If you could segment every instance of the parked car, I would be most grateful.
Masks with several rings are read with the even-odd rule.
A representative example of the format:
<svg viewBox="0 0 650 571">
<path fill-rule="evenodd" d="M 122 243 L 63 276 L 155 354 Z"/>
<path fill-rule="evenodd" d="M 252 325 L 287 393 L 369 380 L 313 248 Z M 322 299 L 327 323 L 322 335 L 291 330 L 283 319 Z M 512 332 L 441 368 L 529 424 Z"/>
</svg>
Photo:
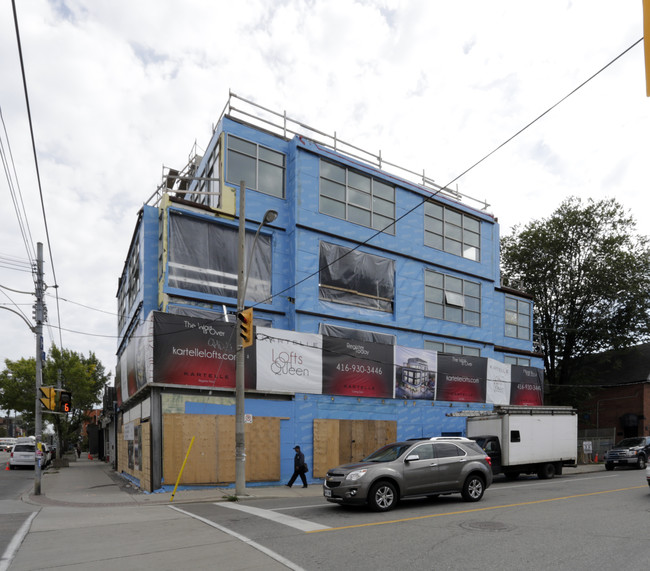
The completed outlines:
<svg viewBox="0 0 650 571">
<path fill-rule="evenodd" d="M 14 445 L 10 454 L 9 467 L 13 469 L 24 466 L 34 468 L 35 462 L 35 444 L 27 442 L 19 442 Z"/>
<path fill-rule="evenodd" d="M 411 440 L 389 444 L 374 452 L 360 462 L 344 465 L 328 470 L 323 486 L 323 493 L 327 501 L 343 504 L 368 504 L 374 511 L 387 511 L 396 506 L 401 498 L 416 496 L 436 496 L 445 494 L 460 493 L 464 500 L 473 502 L 481 500 L 485 490 L 493 482 L 489 456 L 473 441 L 462 437 L 435 437 L 428 439 Z"/>
<path fill-rule="evenodd" d="M 646 480 L 648 484 L 649 488 L 650 486 L 650 466 L 646 466 L 645 472 Z"/>
<path fill-rule="evenodd" d="M 16 438 L 6 437 L 2 437 L 4 438 L 0 438 L 0 451 L 10 452 L 16 442 Z"/>
<path fill-rule="evenodd" d="M 650 454 L 650 436 L 643 436 L 641 437 L 631 437 L 623 439 L 612 448 L 607 451 L 605 455 L 605 466 L 606 470 L 612 470 L 617 466 L 621 465 L 634 466 L 639 469 L 645 469 Z"/>
</svg>

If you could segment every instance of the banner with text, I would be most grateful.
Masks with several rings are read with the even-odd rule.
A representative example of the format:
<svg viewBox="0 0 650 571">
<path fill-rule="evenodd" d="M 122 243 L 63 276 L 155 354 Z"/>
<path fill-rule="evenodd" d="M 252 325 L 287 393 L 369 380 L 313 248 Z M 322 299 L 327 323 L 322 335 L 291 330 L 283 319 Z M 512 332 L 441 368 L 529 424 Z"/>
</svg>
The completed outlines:
<svg viewBox="0 0 650 571">
<path fill-rule="evenodd" d="M 233 324 L 201 318 L 154 312 L 154 378 L 156 383 L 211 387 L 234 388 L 236 379 L 236 336 L 238 328 Z M 245 350 L 246 388 L 255 388 L 255 364 L 254 346 Z"/>
<path fill-rule="evenodd" d="M 384 344 L 323 336 L 322 350 L 323 354 L 322 361 L 323 393 L 337 395 L 389 398 L 393 398 L 393 346 Z"/>
<path fill-rule="evenodd" d="M 322 336 L 317 334 L 307 334 L 269 328 L 257 327 L 256 331 L 257 385 L 257 390 L 269 392 L 322 394 Z"/>
<path fill-rule="evenodd" d="M 485 403 L 486 397 L 486 386 L 487 358 L 470 356 L 438 354 L 438 377 L 437 400 L 446 401 Z"/>
<path fill-rule="evenodd" d="M 543 370 L 531 367 L 511 365 L 511 381 L 510 404 L 514 405 L 543 406 Z"/>
</svg>

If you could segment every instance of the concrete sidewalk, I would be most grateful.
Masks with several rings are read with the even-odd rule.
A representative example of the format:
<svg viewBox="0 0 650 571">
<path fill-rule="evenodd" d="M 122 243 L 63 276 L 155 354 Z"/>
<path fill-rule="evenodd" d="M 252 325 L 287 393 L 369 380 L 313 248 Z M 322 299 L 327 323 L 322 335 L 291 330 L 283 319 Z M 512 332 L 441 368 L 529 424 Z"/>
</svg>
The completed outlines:
<svg viewBox="0 0 650 571">
<path fill-rule="evenodd" d="M 192 502 L 228 501 L 234 494 L 234 488 L 207 488 L 177 491 L 172 502 L 171 492 L 149 494 L 141 492 L 101 461 L 82 458 L 65 468 L 49 469 L 42 473 L 41 494 L 25 493 L 23 502 L 33 505 L 37 514 L 19 546 L 0 566 L 0 570 L 24 571 L 37 569 L 80 568 L 113 571 L 117 568 L 171 570 L 191 568 L 198 569 L 258 570 L 301 569 L 291 562 L 259 549 L 254 543 L 228 533 L 225 529 L 208 525 L 170 507 Z M 290 488 L 283 485 L 264 487 L 247 487 L 247 495 L 238 499 L 243 501 L 265 498 L 313 497 L 322 500 L 322 487 L 314 483 L 304 490 L 300 485 Z M 601 463 L 565 469 L 566 475 L 605 470 Z"/>
<path fill-rule="evenodd" d="M 172 501 L 172 491 L 151 493 L 142 492 L 133 484 L 113 470 L 110 465 L 97 459 L 91 460 L 82 455 L 81 459 L 70 462 L 69 467 L 61 468 L 51 468 L 42 474 L 41 496 L 34 496 L 32 491 L 24 496 L 22 501 L 42 505 L 76 506 L 81 507 L 144 505 L 159 505 L 211 501 L 230 501 L 235 493 L 234 487 L 197 487 L 190 489 L 177 489 Z M 320 483 L 315 483 L 304 490 L 300 484 L 290 488 L 283 485 L 267 486 L 247 486 L 246 495 L 240 496 L 238 500 L 278 497 L 306 497 L 315 496 L 322 497 L 322 487 Z"/>
<path fill-rule="evenodd" d="M 26 532 L 17 549 L 3 555 L 0 570 L 24 571 L 39 569 L 78 568 L 113 571 L 117 568 L 169 570 L 187 569 L 270 570 L 300 569 L 300 567 L 242 537 L 234 536 L 222 528 L 211 526 L 169 507 L 195 502 L 228 501 L 234 494 L 234 488 L 206 488 L 176 491 L 172 502 L 172 492 L 148 494 L 138 490 L 129 482 L 114 472 L 109 464 L 83 457 L 62 468 L 51 468 L 42 472 L 40 496 L 33 496 L 33 490 L 23 494 L 22 502 L 33 505 L 38 515 L 30 522 L 26 519 Z M 299 486 L 248 487 L 246 496 L 239 496 L 239 500 L 280 497 L 317 497 L 322 500 L 322 486 L 315 484 L 305 489 Z"/>
</svg>

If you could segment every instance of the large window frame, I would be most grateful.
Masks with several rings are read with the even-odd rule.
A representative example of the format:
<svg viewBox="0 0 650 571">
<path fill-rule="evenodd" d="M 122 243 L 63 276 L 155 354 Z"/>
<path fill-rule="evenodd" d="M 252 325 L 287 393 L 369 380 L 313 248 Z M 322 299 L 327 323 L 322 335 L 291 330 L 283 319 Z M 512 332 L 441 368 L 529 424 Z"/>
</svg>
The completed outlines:
<svg viewBox="0 0 650 571">
<path fill-rule="evenodd" d="M 477 262 L 481 261 L 481 220 L 436 202 L 426 201 L 424 207 L 424 245 Z"/>
<path fill-rule="evenodd" d="M 236 227 L 224 224 L 205 218 L 184 214 L 178 211 L 169 211 L 169 243 L 167 283 L 169 287 L 205 295 L 233 298 L 237 298 L 238 262 L 238 231 Z M 263 302 L 270 303 L 272 272 L 272 251 L 271 236 L 265 233 L 260 233 L 257 239 L 256 248 L 248 262 L 250 265 L 246 295 L 246 300 L 258 303 Z M 255 233 L 247 231 L 245 237 L 246 251 L 251 251 Z"/>
<path fill-rule="evenodd" d="M 428 350 L 433 350 L 439 353 L 451 354 L 480 357 L 481 350 L 477 347 L 468 346 L 457 344 L 427 340 L 424 343 L 424 348 Z"/>
<path fill-rule="evenodd" d="M 391 259 L 330 243 L 321 241 L 319 255 L 319 299 L 332 302 L 392 313 L 394 309 L 395 295 L 395 261 Z"/>
<path fill-rule="evenodd" d="M 518 339 L 530 340 L 532 332 L 532 303 L 527 301 L 508 296 L 505 297 L 505 336 Z"/>
<path fill-rule="evenodd" d="M 371 176 L 335 163 L 321 159 L 320 164 L 319 208 L 320 213 L 395 235 L 395 187 Z"/>
<path fill-rule="evenodd" d="M 527 367 L 531 366 L 531 359 L 529 358 L 512 356 L 504 355 L 504 363 L 514 365 L 523 366 L 527 366 Z"/>
<path fill-rule="evenodd" d="M 140 245 L 138 240 L 136 239 L 130 252 L 122 279 L 122 283 L 118 295 L 118 329 L 121 331 L 126 322 L 127 317 L 133 306 L 140 290 Z"/>
<path fill-rule="evenodd" d="M 429 317 L 476 327 L 481 327 L 481 284 L 473 281 L 431 270 L 425 270 L 425 316 Z"/>
<path fill-rule="evenodd" d="M 227 162 L 226 171 L 228 183 L 238 186 L 244 179 L 246 188 L 283 199 L 285 198 L 285 185 L 286 155 L 280 152 L 251 141 L 229 134 L 227 138 Z"/>
</svg>

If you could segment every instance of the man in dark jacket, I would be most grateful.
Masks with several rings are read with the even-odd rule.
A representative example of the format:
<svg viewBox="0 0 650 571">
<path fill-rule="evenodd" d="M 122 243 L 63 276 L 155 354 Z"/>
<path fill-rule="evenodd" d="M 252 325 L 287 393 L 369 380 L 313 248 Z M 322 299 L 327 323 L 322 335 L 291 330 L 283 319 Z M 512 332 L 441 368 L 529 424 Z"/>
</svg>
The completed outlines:
<svg viewBox="0 0 650 571">
<path fill-rule="evenodd" d="M 307 488 L 307 481 L 305 476 L 306 468 L 305 460 L 304 455 L 301 451 L 300 446 L 295 446 L 294 449 L 296 452 L 294 459 L 294 472 L 291 478 L 287 484 L 284 485 L 291 487 L 299 475 L 303 484 L 303 488 Z"/>
</svg>

